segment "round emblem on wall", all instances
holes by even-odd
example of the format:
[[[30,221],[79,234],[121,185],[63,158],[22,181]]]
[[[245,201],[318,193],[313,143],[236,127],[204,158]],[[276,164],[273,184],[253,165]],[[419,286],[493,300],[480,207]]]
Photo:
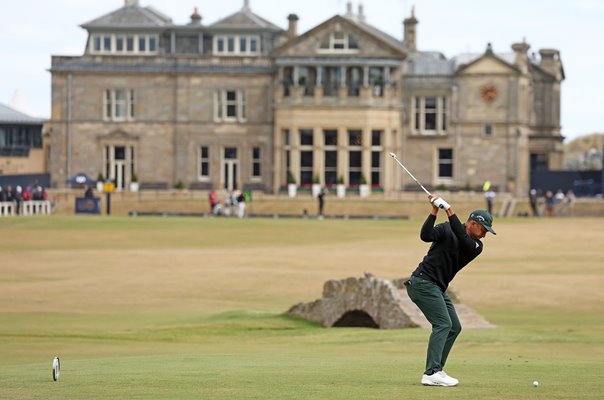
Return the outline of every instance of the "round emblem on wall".
[[[483,101],[490,103],[494,101],[496,99],[497,95],[497,89],[494,85],[490,84],[485,84],[487,85],[483,85],[480,89],[480,95]]]

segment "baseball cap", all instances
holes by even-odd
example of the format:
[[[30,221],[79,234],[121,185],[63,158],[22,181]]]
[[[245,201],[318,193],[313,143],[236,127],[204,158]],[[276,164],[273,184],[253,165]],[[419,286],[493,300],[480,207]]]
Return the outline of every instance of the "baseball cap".
[[[489,232],[495,235],[497,234],[492,228],[493,218],[491,214],[485,210],[479,210],[481,209],[472,211],[469,217],[470,219],[479,223]]]

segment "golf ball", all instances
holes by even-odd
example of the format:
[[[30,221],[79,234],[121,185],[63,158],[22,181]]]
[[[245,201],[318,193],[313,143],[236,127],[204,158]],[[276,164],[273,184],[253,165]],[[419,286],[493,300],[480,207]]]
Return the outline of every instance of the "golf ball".
[[[538,387],[539,385],[539,381],[535,380],[534,382],[533,380],[533,385],[534,387]]]

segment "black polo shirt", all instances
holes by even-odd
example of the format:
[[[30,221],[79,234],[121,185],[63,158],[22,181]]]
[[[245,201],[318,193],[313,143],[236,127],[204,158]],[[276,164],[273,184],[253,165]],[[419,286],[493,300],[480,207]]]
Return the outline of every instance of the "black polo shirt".
[[[436,216],[430,214],[424,223],[420,233],[421,240],[425,242],[432,242],[430,249],[412,275],[434,282],[444,291],[457,273],[482,252],[483,246],[481,241],[468,236],[463,225],[455,214],[451,215],[448,221],[435,226]]]

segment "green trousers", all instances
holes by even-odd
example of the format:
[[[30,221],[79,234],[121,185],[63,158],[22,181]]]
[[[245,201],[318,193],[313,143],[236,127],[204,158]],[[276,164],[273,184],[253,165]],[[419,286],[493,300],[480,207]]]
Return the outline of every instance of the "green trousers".
[[[429,339],[425,375],[431,375],[436,372],[442,371],[450,351],[457,337],[461,331],[461,325],[450,297],[444,292],[433,282],[413,276],[407,288],[410,299],[418,306],[432,326],[432,331]]]

